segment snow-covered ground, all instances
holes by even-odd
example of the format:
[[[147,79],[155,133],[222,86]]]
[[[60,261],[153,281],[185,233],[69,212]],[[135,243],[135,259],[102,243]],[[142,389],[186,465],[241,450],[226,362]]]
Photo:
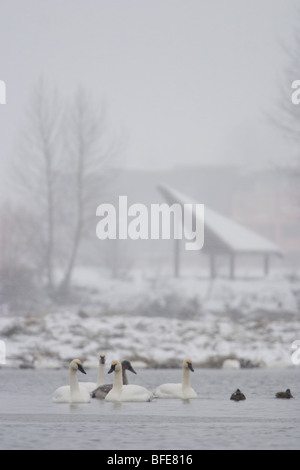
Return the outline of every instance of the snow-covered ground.
[[[77,303],[66,307],[52,307],[33,315],[17,316],[2,312],[0,318],[0,339],[6,343],[6,366],[30,365],[34,359],[34,367],[65,367],[70,359],[80,357],[87,365],[96,366],[99,352],[106,352],[108,361],[118,358],[127,358],[151,367],[160,366],[180,365],[184,357],[190,356],[196,366],[221,366],[226,358],[235,358],[242,364],[266,366],[277,365],[292,366],[291,355],[291,344],[300,338],[300,314],[299,309],[300,277],[287,277],[284,273],[274,273],[267,278],[235,280],[219,279],[214,280],[185,276],[179,279],[151,276],[146,273],[129,273],[124,279],[114,280],[105,273],[81,268],[76,274],[77,294]],[[228,364],[237,366],[237,361]]]

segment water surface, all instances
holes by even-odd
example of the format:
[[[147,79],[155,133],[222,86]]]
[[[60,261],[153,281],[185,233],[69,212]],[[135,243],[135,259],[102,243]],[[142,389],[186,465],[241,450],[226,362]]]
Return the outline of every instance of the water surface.
[[[179,400],[156,399],[148,403],[126,403],[116,404],[93,399],[90,404],[53,404],[52,393],[57,387],[68,383],[68,370],[9,370],[3,367],[0,371],[0,449],[79,449],[128,450],[133,449],[158,450],[235,449],[300,449],[300,368],[280,370],[205,370],[197,369],[192,376],[192,384],[199,396],[195,399],[187,401]],[[152,390],[161,383],[181,381],[181,371],[177,369],[167,370],[142,370],[137,371],[138,375],[129,374],[130,382],[142,385]],[[296,399],[290,400],[276,400],[274,396],[276,392],[290,387]],[[247,401],[237,403],[229,400],[230,395],[238,387],[245,393]],[[97,372],[91,369],[86,376],[80,376],[80,380],[95,381]]]

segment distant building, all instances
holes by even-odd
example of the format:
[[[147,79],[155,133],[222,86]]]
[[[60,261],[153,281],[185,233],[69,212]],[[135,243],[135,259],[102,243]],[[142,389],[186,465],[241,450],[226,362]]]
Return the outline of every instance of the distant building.
[[[197,202],[202,203],[213,213],[239,224],[276,245],[276,249],[284,254],[284,262],[296,265],[300,258],[300,219],[299,202],[293,197],[286,174],[276,170],[266,170],[246,171],[237,167],[221,166],[203,166],[187,167],[184,166],[166,170],[147,170],[119,169],[112,179],[105,196],[95,200],[91,213],[95,213],[96,208],[100,203],[107,202],[116,203],[120,195],[127,195],[129,204],[140,203],[147,205],[165,202],[164,197],[158,189],[158,184],[163,183],[187,195]],[[171,266],[175,248],[172,243],[164,241],[140,240],[136,241],[128,240],[112,241],[108,243],[97,240],[92,230],[89,245],[91,263],[106,264],[117,271],[119,269],[126,271],[138,266],[154,266],[159,271]],[[193,253],[182,253],[182,267],[201,266],[206,262],[201,255]],[[252,257],[239,255],[239,264],[252,262],[256,266],[261,266],[261,256],[253,253]],[[263,272],[267,272],[271,257],[266,255]],[[208,264],[211,272],[218,272],[211,257]],[[224,269],[228,273],[228,254],[224,255]],[[235,269],[236,257],[231,259],[231,276]],[[222,263],[222,256],[218,256],[218,263]],[[208,238],[206,236],[205,244],[207,249]]]
[[[206,206],[204,220],[204,242],[203,251],[210,256],[210,274],[212,278],[216,277],[216,273],[215,260],[218,255],[228,255],[230,277],[232,280],[235,276],[235,260],[238,255],[260,255],[264,261],[264,274],[267,275],[269,271],[269,262],[271,256],[282,256],[282,252],[278,246],[273,242],[236,222],[220,214]],[[161,185],[159,188],[169,204],[178,203],[182,205],[189,203],[195,203],[191,198],[166,185]],[[179,275],[179,246],[176,242],[174,256],[175,275]]]

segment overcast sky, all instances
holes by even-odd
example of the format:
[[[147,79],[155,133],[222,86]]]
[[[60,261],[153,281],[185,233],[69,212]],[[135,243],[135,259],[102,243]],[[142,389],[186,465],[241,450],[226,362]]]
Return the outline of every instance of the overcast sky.
[[[288,144],[268,122],[265,114],[272,111],[279,96],[279,88],[287,61],[281,45],[291,45],[295,23],[295,10],[300,0],[63,0],[0,0],[0,79],[5,81],[7,88],[7,105],[0,105],[1,151],[3,161],[9,161],[21,130],[26,122],[26,108],[32,88],[41,76],[50,87],[57,87],[62,95],[69,97],[80,84],[88,89],[97,103],[104,99],[107,105],[110,125],[114,132],[125,131],[128,137],[124,161],[130,167],[162,167],[185,164],[228,163],[244,164],[250,161],[271,160],[286,152]]]

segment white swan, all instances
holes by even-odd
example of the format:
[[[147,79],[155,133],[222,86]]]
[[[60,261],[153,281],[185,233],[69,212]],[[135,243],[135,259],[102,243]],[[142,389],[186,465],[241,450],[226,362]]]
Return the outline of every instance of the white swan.
[[[98,386],[96,389],[92,390],[91,395],[92,398],[104,399],[108,393],[109,393],[113,386],[113,384],[103,384],[105,385]],[[124,360],[121,362],[122,370],[122,377],[123,385],[128,385],[128,380],[126,370],[128,370],[135,374],[136,374],[136,372],[133,368],[129,360]]]
[[[182,379],[182,383],[169,383],[163,384],[157,387],[154,392],[154,397],[161,398],[178,398],[185,399],[196,398],[197,394],[194,389],[190,385],[190,371],[194,372],[191,359],[185,359],[183,362],[182,372],[183,371]]]
[[[112,402],[142,402],[151,401],[153,398],[153,394],[145,388],[141,386],[131,384],[124,386],[122,380],[122,367],[120,361],[114,361],[111,363],[111,367],[108,373],[114,372],[114,379],[113,386],[110,392],[106,395],[105,400]]]
[[[90,395],[88,391],[85,387],[79,385],[77,377],[77,372],[79,369],[82,373],[86,374],[83,368],[81,361],[79,359],[75,359],[69,364],[70,385],[62,386],[55,390],[53,397],[53,402],[58,403],[86,403],[90,402]]]
[[[105,364],[106,356],[104,353],[100,353],[99,358],[99,366],[98,371],[97,382],[79,382],[79,385],[84,386],[89,392],[90,393],[94,390],[99,386],[104,384],[104,380]]]

